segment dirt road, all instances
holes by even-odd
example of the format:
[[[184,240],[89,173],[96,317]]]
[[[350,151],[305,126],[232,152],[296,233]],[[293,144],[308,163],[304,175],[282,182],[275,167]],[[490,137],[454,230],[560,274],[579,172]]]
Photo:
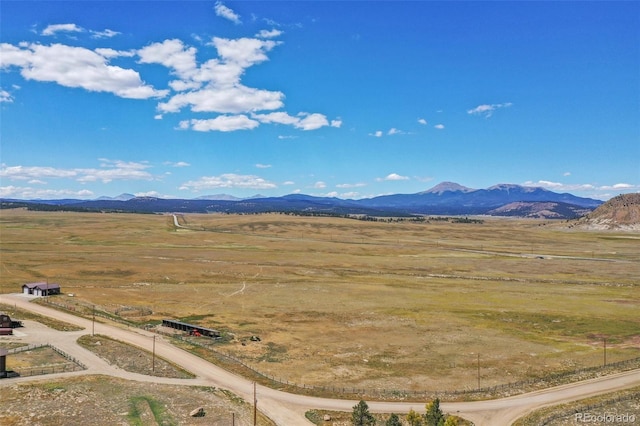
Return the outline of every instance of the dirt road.
[[[95,326],[95,332],[151,351],[153,346],[153,333],[137,329],[125,329],[81,318],[40,305],[29,303],[30,297],[20,294],[0,295],[0,302],[83,327],[80,332],[60,332],[49,329],[34,332],[32,337],[40,343],[50,343],[78,359],[89,368],[83,372],[63,373],[61,375],[104,374],[144,382],[190,385],[214,386],[230,390],[247,401],[253,401],[253,383],[226,371],[198,357],[172,345],[160,336],[155,337],[155,354],[170,360],[196,375],[196,379],[170,379],[130,373],[112,366],[91,352],[76,344],[76,339],[83,334],[91,334]],[[555,387],[513,397],[487,401],[442,403],[441,407],[445,412],[458,415],[472,421],[479,426],[507,425],[536,408],[574,401],[599,394],[620,390],[640,385],[640,369],[627,372],[562,386]],[[319,398],[286,393],[257,385],[258,408],[280,426],[312,425],[303,415],[308,409],[351,411],[357,401]],[[423,412],[425,403],[368,402],[371,411],[385,413],[405,413],[412,409]],[[0,380],[0,387],[18,382],[38,380],[50,380],[53,375]]]

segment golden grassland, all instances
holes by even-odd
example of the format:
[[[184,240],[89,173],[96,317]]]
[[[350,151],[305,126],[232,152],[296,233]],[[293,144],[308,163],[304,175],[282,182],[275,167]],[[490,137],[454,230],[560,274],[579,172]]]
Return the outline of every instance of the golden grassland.
[[[448,221],[408,222],[370,222],[343,218],[301,217],[276,214],[254,215],[180,215],[177,228],[171,215],[57,213],[4,210],[0,211],[0,292],[19,292],[23,283],[46,280],[61,284],[65,295],[59,297],[113,312],[119,308],[150,313],[139,321],[176,318],[232,333],[236,338],[219,346],[266,373],[300,384],[415,390],[444,390],[476,388],[479,353],[482,387],[603,363],[603,341],[607,339],[607,361],[613,362],[640,356],[640,234],[569,230],[565,222],[484,218],[484,223],[452,223]],[[260,343],[246,340],[252,334],[261,337]]]

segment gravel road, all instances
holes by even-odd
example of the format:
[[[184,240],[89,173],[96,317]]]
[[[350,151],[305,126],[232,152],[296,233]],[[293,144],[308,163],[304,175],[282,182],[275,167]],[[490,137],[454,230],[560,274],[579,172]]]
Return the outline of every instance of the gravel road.
[[[49,380],[57,376],[70,376],[86,374],[103,374],[136,381],[172,384],[213,386],[229,390],[248,401],[253,401],[253,382],[246,380],[172,345],[161,337],[156,335],[155,344],[155,354],[171,361],[196,375],[195,379],[178,379],[155,377],[127,372],[110,365],[93,353],[76,344],[78,336],[91,334],[95,325],[95,333],[107,336],[147,350],[152,351],[154,333],[138,329],[126,329],[78,317],[30,302],[33,297],[20,294],[2,294],[0,302],[83,327],[84,331],[62,332],[43,327],[36,327],[29,331],[29,343],[50,343],[87,365],[87,370],[57,375],[39,376],[0,380],[0,387],[16,383],[38,380]],[[520,417],[538,408],[574,401],[596,395],[625,389],[640,385],[640,369],[547,389],[512,397],[486,401],[441,403],[443,411],[471,420],[478,426],[508,425]],[[257,385],[258,409],[281,426],[312,425],[303,415],[308,409],[320,409],[342,411],[351,411],[357,401],[311,397],[283,392]],[[411,409],[423,411],[425,403],[378,402],[368,402],[371,411],[382,413],[406,413]]]

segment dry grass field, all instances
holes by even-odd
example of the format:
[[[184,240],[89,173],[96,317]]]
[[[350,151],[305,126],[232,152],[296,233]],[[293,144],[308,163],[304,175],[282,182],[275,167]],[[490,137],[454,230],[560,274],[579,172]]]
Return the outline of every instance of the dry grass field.
[[[54,213],[0,210],[0,292],[19,292],[23,283],[48,280],[63,286],[61,301],[91,305],[108,312],[119,311],[142,323],[171,317],[232,333],[236,338],[219,346],[260,370],[300,384],[415,390],[447,390],[476,388],[478,353],[482,387],[603,363],[603,341],[607,340],[607,361],[613,362],[640,356],[640,234],[569,230],[564,222],[488,218],[482,223],[454,223],[443,221],[382,223],[345,219],[278,215],[180,215],[178,229],[169,215]],[[251,335],[259,335],[261,342],[248,341]]]

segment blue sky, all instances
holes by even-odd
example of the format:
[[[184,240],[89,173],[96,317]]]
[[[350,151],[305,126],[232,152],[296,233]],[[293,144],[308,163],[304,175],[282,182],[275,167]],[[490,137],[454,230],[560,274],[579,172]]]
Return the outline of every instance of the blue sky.
[[[500,183],[513,183],[601,199],[640,190],[640,2],[564,2],[306,1],[302,2],[128,1],[1,1],[0,87],[1,135],[0,198],[91,198],[129,193],[152,196],[190,198],[214,194],[278,196],[293,193],[351,198],[424,191],[444,180],[482,189]]]

